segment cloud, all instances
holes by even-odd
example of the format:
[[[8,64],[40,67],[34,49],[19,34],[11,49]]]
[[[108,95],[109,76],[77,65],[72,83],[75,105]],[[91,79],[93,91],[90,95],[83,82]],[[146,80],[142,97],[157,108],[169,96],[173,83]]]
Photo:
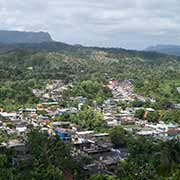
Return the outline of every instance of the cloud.
[[[137,49],[140,49],[153,44],[179,44],[179,39],[177,38],[180,34],[180,14],[179,16],[180,8],[180,0],[110,0],[103,0],[99,1],[95,0],[37,0],[28,0],[24,1],[20,0],[0,0],[0,29],[16,30],[39,31],[41,30],[50,32],[54,39],[74,44],[96,45],[101,46],[113,46]]]

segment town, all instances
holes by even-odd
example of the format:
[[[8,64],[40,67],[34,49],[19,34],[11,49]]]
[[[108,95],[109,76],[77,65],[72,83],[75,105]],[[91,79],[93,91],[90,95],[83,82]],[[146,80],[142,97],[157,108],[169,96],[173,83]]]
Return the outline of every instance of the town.
[[[152,137],[164,141],[176,139],[180,139],[180,128],[178,124],[174,122],[170,122],[166,123],[157,119],[153,119],[153,121],[148,121],[148,115],[156,111],[151,107],[144,107],[138,104],[143,104],[147,102],[151,104],[156,103],[155,99],[134,93],[134,86],[131,80],[118,81],[112,78],[103,86],[112,93],[112,97],[108,98],[100,105],[93,101],[91,108],[94,112],[99,113],[102,117],[104,125],[104,129],[98,130],[93,128],[84,128],[77,123],[68,120],[70,115],[79,115],[88,101],[88,97],[79,96],[69,97],[68,102],[71,102],[67,105],[63,105],[63,93],[74,86],[73,84],[66,84],[60,80],[50,80],[43,89],[32,89],[33,94],[41,100],[41,103],[37,104],[35,108],[29,107],[24,107],[15,112],[8,112],[2,108],[0,110],[0,132],[1,136],[0,140],[0,149],[6,148],[15,150],[16,152],[12,162],[15,165],[23,162],[30,163],[32,160],[25,143],[26,135],[33,129],[37,129],[41,132],[46,133],[50,136],[57,136],[65,143],[71,143],[73,146],[72,158],[79,163],[84,172],[88,175],[103,173],[117,177],[112,170],[113,167],[128,157],[128,151],[126,147],[115,147],[110,137],[109,132],[112,128],[119,127],[123,128],[127,132],[135,136]],[[88,159],[85,161],[80,161],[84,158]]]
[[[180,1],[176,0],[114,0],[110,1],[106,0],[97,1],[93,0],[29,0],[25,1],[19,0],[0,0],[0,180],[180,180],[180,42],[179,33],[180,27],[179,23]]]

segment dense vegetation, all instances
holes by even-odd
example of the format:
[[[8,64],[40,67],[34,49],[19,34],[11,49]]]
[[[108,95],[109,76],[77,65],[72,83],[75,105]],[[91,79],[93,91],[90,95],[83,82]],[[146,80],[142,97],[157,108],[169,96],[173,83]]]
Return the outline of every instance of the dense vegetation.
[[[136,138],[132,136],[128,133],[124,131],[121,127],[117,127],[111,130],[110,134],[112,141],[116,147],[127,147],[130,154],[126,160],[120,161],[119,165],[114,169],[117,175],[117,179],[106,175],[99,175],[93,176],[88,179],[92,180],[135,180],[133,179],[142,180],[179,180],[180,173],[179,169],[180,159],[180,145],[178,141],[169,141],[165,142],[149,138]],[[27,143],[30,153],[31,160],[31,164],[17,164],[16,166],[12,166],[12,158],[15,152],[7,150],[1,150],[0,155],[0,179],[5,180],[3,179],[18,180],[24,179],[43,180],[55,180],[64,179],[67,173],[73,175],[74,179],[87,179],[83,175],[77,164],[74,162],[72,157],[70,156],[71,148],[69,145],[65,144],[57,137],[48,137],[47,134],[41,133],[36,130],[34,130],[28,134]]]
[[[69,97],[74,97],[81,96],[87,98],[88,102],[88,103],[92,105],[94,101],[99,105],[102,105],[104,101],[105,100],[112,97],[112,95],[111,91],[102,84],[106,82],[102,82],[102,80],[90,77],[88,80],[81,81],[80,83],[74,84],[76,85],[72,88],[70,88],[64,92],[64,97],[67,101]]]
[[[3,88],[12,89],[12,84],[6,81],[13,81],[16,87],[21,80],[21,86],[27,89],[32,88],[26,81],[28,80],[35,79],[36,81],[52,79],[61,79],[67,82],[79,82],[82,80],[89,80],[90,77],[97,77],[102,80],[113,77],[120,80],[131,79],[135,85],[136,92],[145,95],[154,97],[161,100],[167,99],[175,101],[180,101],[180,94],[176,88],[180,86],[180,70],[179,58],[151,53],[140,53],[132,51],[132,52],[114,49],[93,49],[91,48],[87,50],[82,48],[82,50],[74,51],[68,53],[65,51],[61,53],[55,52],[42,52],[20,51],[6,53],[0,55],[0,73],[1,89]],[[14,97],[17,103],[31,103],[31,100],[24,98],[24,100],[20,100],[16,97],[20,91],[15,88],[14,91],[15,97]],[[78,86],[74,92],[85,95],[86,92],[82,92],[80,88],[78,93]],[[9,99],[7,94],[3,95],[3,100]],[[26,93],[20,93],[32,95],[26,89]],[[86,86],[85,82],[83,82],[80,87]]]
[[[120,180],[132,180],[134,179],[139,180],[164,180],[168,179],[177,180],[180,176],[179,172],[180,156],[180,145],[178,141],[172,141],[162,142],[162,141],[149,138],[140,137],[138,138],[133,137],[129,134],[124,131],[121,127],[117,127],[111,131],[111,135],[112,141],[115,146],[126,146],[128,149],[130,154],[126,160],[120,162],[118,167],[117,167],[116,171]]]
[[[48,138],[47,134],[41,133],[36,129],[28,134],[27,143],[30,153],[31,160],[31,164],[27,164],[25,163],[14,166],[12,166],[12,158],[14,155],[14,151],[4,150],[0,152],[0,180],[6,180],[4,179],[13,180],[31,179],[34,180],[63,180],[67,172],[73,176],[78,179],[80,174],[76,164],[74,162],[70,156],[71,146],[64,144],[58,137],[54,137]]]
[[[16,109],[19,107],[31,105],[31,106],[38,102],[38,98],[35,97],[32,92],[32,88],[38,87],[35,80],[31,80],[25,81],[26,80],[22,80],[18,81],[10,81],[2,82],[0,88],[0,107],[4,107],[8,110],[11,110]],[[41,84],[40,82],[37,84]]]
[[[121,49],[91,48],[87,48],[75,46],[69,46],[65,44],[51,43],[38,45],[22,45],[16,46],[17,50],[0,54],[0,108],[2,107],[11,110],[24,106],[34,106],[40,101],[32,93],[32,89],[40,87],[50,79],[62,79],[66,84],[70,82],[74,84],[73,88],[69,88],[64,95],[65,102],[71,96],[79,96],[88,97],[87,106],[83,107],[81,112],[76,115],[56,117],[55,121],[61,120],[75,122],[81,127],[89,130],[93,129],[99,131],[103,129],[104,125],[103,119],[100,113],[94,111],[93,107],[89,107],[88,105],[95,106],[94,101],[99,105],[105,100],[113,95],[103,86],[109,79],[114,78],[119,80],[130,79],[135,86],[135,91],[140,94],[154,98],[158,101],[154,104],[149,102],[144,103],[136,101],[129,106],[144,107],[151,107],[155,109],[155,112],[148,113],[145,118],[145,111],[141,110],[136,112],[136,117],[142,119],[146,119],[151,122],[158,120],[179,122],[180,110],[172,110],[172,102],[180,102],[180,94],[177,89],[180,85],[180,59],[177,57],[153,53],[130,51]],[[164,142],[147,139],[134,138],[119,127],[111,131],[111,138],[115,147],[126,146],[131,154],[126,161],[120,163],[116,169],[116,173],[121,180],[151,180],[163,180],[167,179],[174,180],[178,180],[180,173],[179,169],[180,159],[180,151],[179,142],[173,141]],[[70,171],[78,179],[79,171],[69,155],[72,149],[55,137],[51,139],[45,135],[34,131],[29,134],[27,142],[31,149],[31,153],[33,160],[31,169],[22,167],[12,167],[10,161],[12,154],[8,151],[0,153],[0,179],[8,179],[12,180],[17,179],[30,179],[34,180],[49,179],[63,179],[65,170]],[[101,179],[110,180],[114,178],[107,176],[98,175],[91,177],[91,180]],[[119,106],[127,107],[127,104],[119,102]],[[6,50],[13,47],[9,46]]]
[[[88,106],[84,106],[80,113],[76,114],[66,114],[58,116],[55,119],[55,121],[68,121],[74,123],[75,123],[81,127],[83,129],[99,131],[103,130],[105,127],[105,122],[101,113],[99,112],[97,112],[92,108]]]

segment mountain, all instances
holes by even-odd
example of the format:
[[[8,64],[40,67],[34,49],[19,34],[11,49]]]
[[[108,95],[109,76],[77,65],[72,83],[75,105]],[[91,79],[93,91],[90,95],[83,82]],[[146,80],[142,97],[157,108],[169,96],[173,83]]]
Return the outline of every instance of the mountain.
[[[114,54],[114,56],[118,55],[122,57],[126,57],[126,56],[146,58],[150,60],[157,58],[160,58],[166,56],[163,54],[155,52],[141,51],[132,50],[128,50],[121,48],[114,48],[94,47],[88,47],[80,45],[73,45],[61,42],[52,41],[50,42],[34,43],[30,43],[4,44],[0,43],[0,52],[1,54],[10,52],[23,51],[36,52],[34,53],[41,52],[55,52],[62,53],[85,56],[86,56],[93,53],[91,52],[99,52],[99,51],[108,53],[113,54]]]
[[[152,46],[147,48],[145,51],[150,51],[157,52],[165,54],[170,55],[180,56],[180,46],[176,45],[158,45],[156,46]]]
[[[12,31],[0,30],[0,54],[4,53],[20,51],[41,52],[50,52],[67,53],[75,55],[87,56],[85,55],[90,54],[94,51],[102,51],[107,53],[116,54],[121,54],[121,57],[128,55],[128,56],[131,55],[131,57],[138,56],[144,57],[144,56],[149,59],[151,59],[158,56],[158,57],[162,57],[163,55],[159,53],[142,51],[128,50],[121,48],[115,48],[93,47],[86,47],[78,44],[74,45],[68,44],[66,43],[53,41],[49,33],[47,32],[38,32],[16,31]]]
[[[33,32],[17,31],[12,31],[0,30],[0,43],[7,44],[24,43],[34,43],[51,42],[52,40],[52,39],[49,33],[45,32]]]

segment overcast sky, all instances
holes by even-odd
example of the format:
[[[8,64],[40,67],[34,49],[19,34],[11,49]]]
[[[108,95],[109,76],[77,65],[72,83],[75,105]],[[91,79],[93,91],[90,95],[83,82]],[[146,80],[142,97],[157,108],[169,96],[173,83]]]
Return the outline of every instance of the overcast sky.
[[[48,31],[52,36],[54,40],[75,44],[103,46],[112,47],[110,46],[121,47],[132,49],[142,49],[150,45],[161,44],[180,44],[180,0],[0,0],[0,29],[9,30],[43,31]]]

